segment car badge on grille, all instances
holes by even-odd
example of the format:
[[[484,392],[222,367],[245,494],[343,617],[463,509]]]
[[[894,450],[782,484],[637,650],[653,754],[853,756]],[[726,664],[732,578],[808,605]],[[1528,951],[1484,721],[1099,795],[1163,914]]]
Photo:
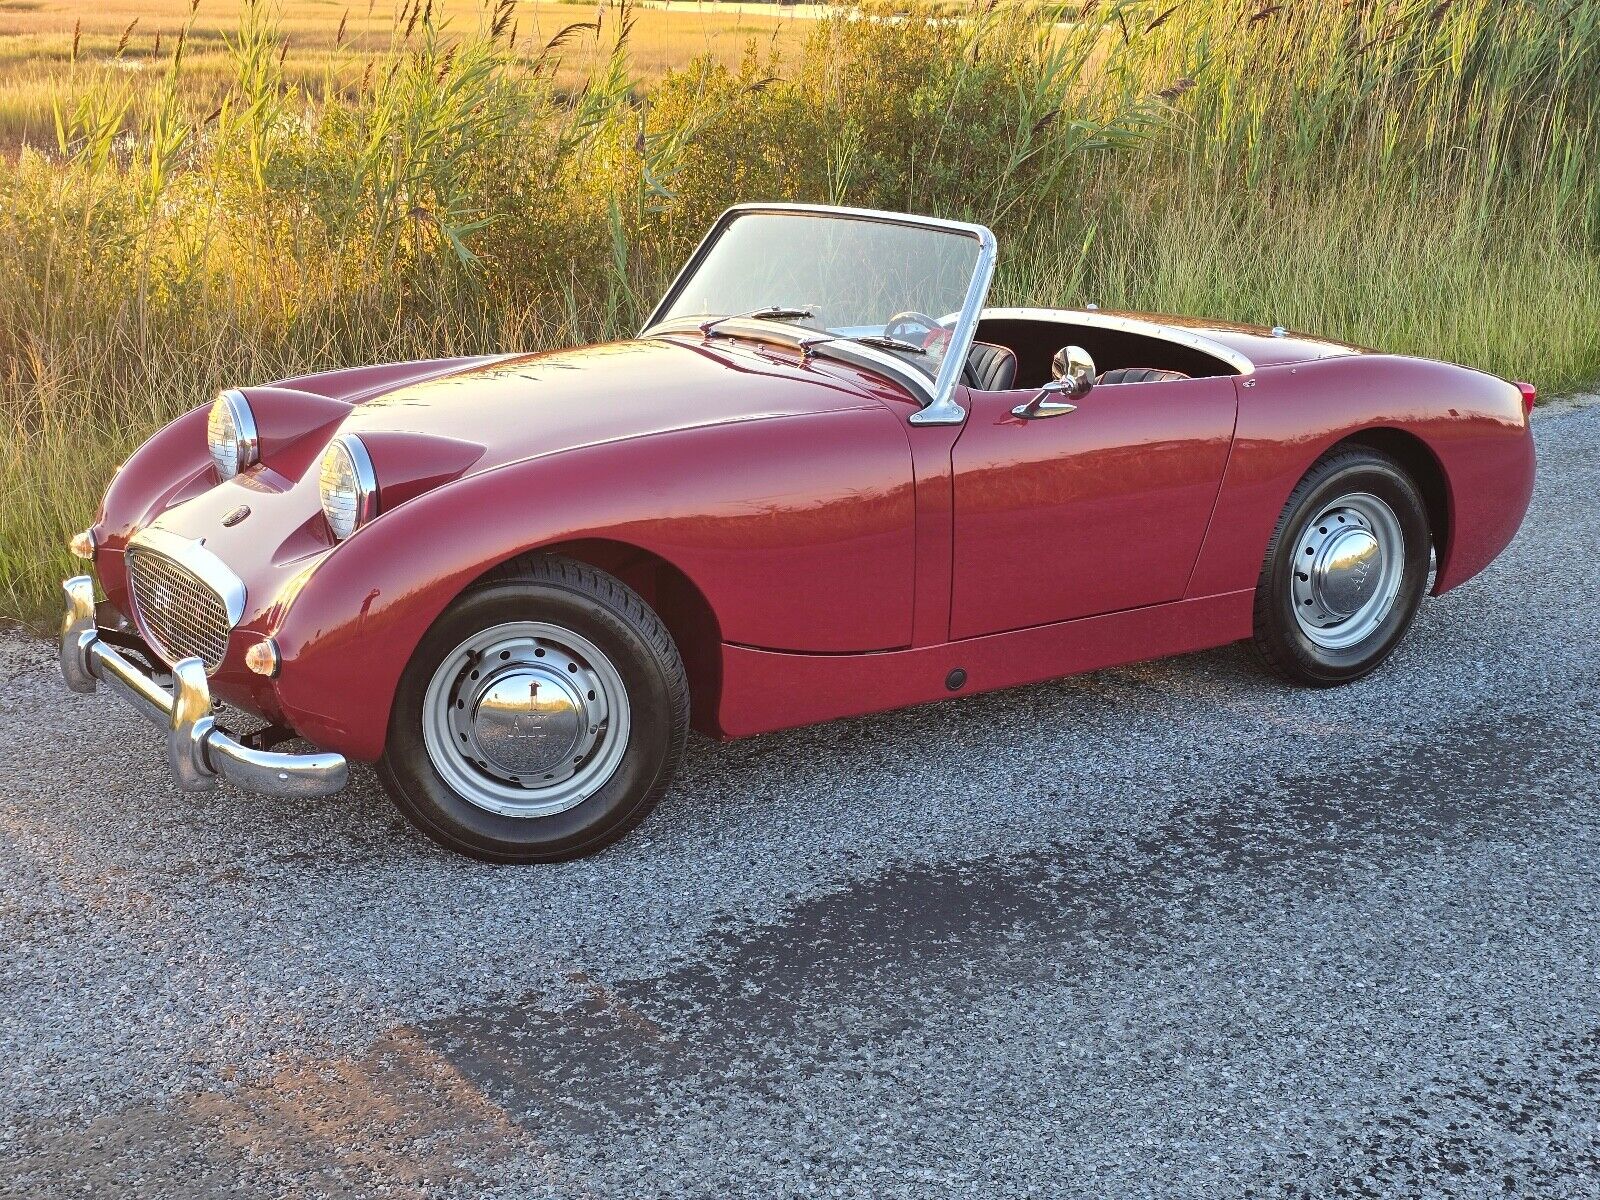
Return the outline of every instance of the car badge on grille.
[[[240,505],[222,516],[221,523],[224,527],[230,528],[240,523],[250,515],[252,509],[247,505]]]

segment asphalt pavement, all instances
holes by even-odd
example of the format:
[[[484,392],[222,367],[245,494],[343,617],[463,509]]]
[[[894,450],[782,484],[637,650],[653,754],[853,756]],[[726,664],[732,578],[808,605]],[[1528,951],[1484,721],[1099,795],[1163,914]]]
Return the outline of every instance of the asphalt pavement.
[[[402,822],[365,769],[345,796],[304,803],[175,792],[151,732],[111,697],[66,694],[43,642],[0,638],[0,1195],[591,1196],[1600,1196],[1600,406],[1539,414],[1539,485],[1523,533],[1490,571],[1425,607],[1405,646],[1376,676],[1335,692],[1298,691],[1261,674],[1241,647],[726,745],[693,740],[679,783],[636,834],[596,859],[551,868],[487,867],[440,852]]]

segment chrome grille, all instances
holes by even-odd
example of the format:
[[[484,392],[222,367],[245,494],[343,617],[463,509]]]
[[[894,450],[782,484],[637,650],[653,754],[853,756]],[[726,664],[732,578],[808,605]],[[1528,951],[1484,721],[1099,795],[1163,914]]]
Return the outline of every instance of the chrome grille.
[[[219,668],[226,651],[230,625],[224,598],[184,566],[167,555],[144,545],[130,544],[126,553],[127,576],[136,616],[152,648],[170,665],[190,656],[200,657],[208,674]]]

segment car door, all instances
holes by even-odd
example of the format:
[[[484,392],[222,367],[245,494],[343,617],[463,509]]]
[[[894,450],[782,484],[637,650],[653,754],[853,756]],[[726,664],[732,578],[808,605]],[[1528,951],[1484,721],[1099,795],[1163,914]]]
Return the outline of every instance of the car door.
[[[1046,418],[1022,419],[1011,411],[1034,395],[1032,390],[970,394],[970,413],[953,450],[953,571],[950,637],[964,638],[1150,605],[1183,598],[1214,507],[1231,443],[1238,403],[1234,377],[1096,386],[1077,400],[1075,410]]]

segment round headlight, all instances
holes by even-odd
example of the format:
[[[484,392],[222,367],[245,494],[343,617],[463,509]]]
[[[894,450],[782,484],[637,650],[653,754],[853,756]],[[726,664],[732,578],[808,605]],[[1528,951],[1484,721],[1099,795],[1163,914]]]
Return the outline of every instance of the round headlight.
[[[229,480],[258,460],[259,445],[256,426],[249,404],[241,392],[229,389],[220,393],[212,405],[207,422],[207,438],[209,453],[221,480]]]
[[[320,468],[320,492],[323,511],[335,538],[342,540],[377,513],[377,485],[371,461],[359,437],[347,434],[334,438],[323,455]]]

